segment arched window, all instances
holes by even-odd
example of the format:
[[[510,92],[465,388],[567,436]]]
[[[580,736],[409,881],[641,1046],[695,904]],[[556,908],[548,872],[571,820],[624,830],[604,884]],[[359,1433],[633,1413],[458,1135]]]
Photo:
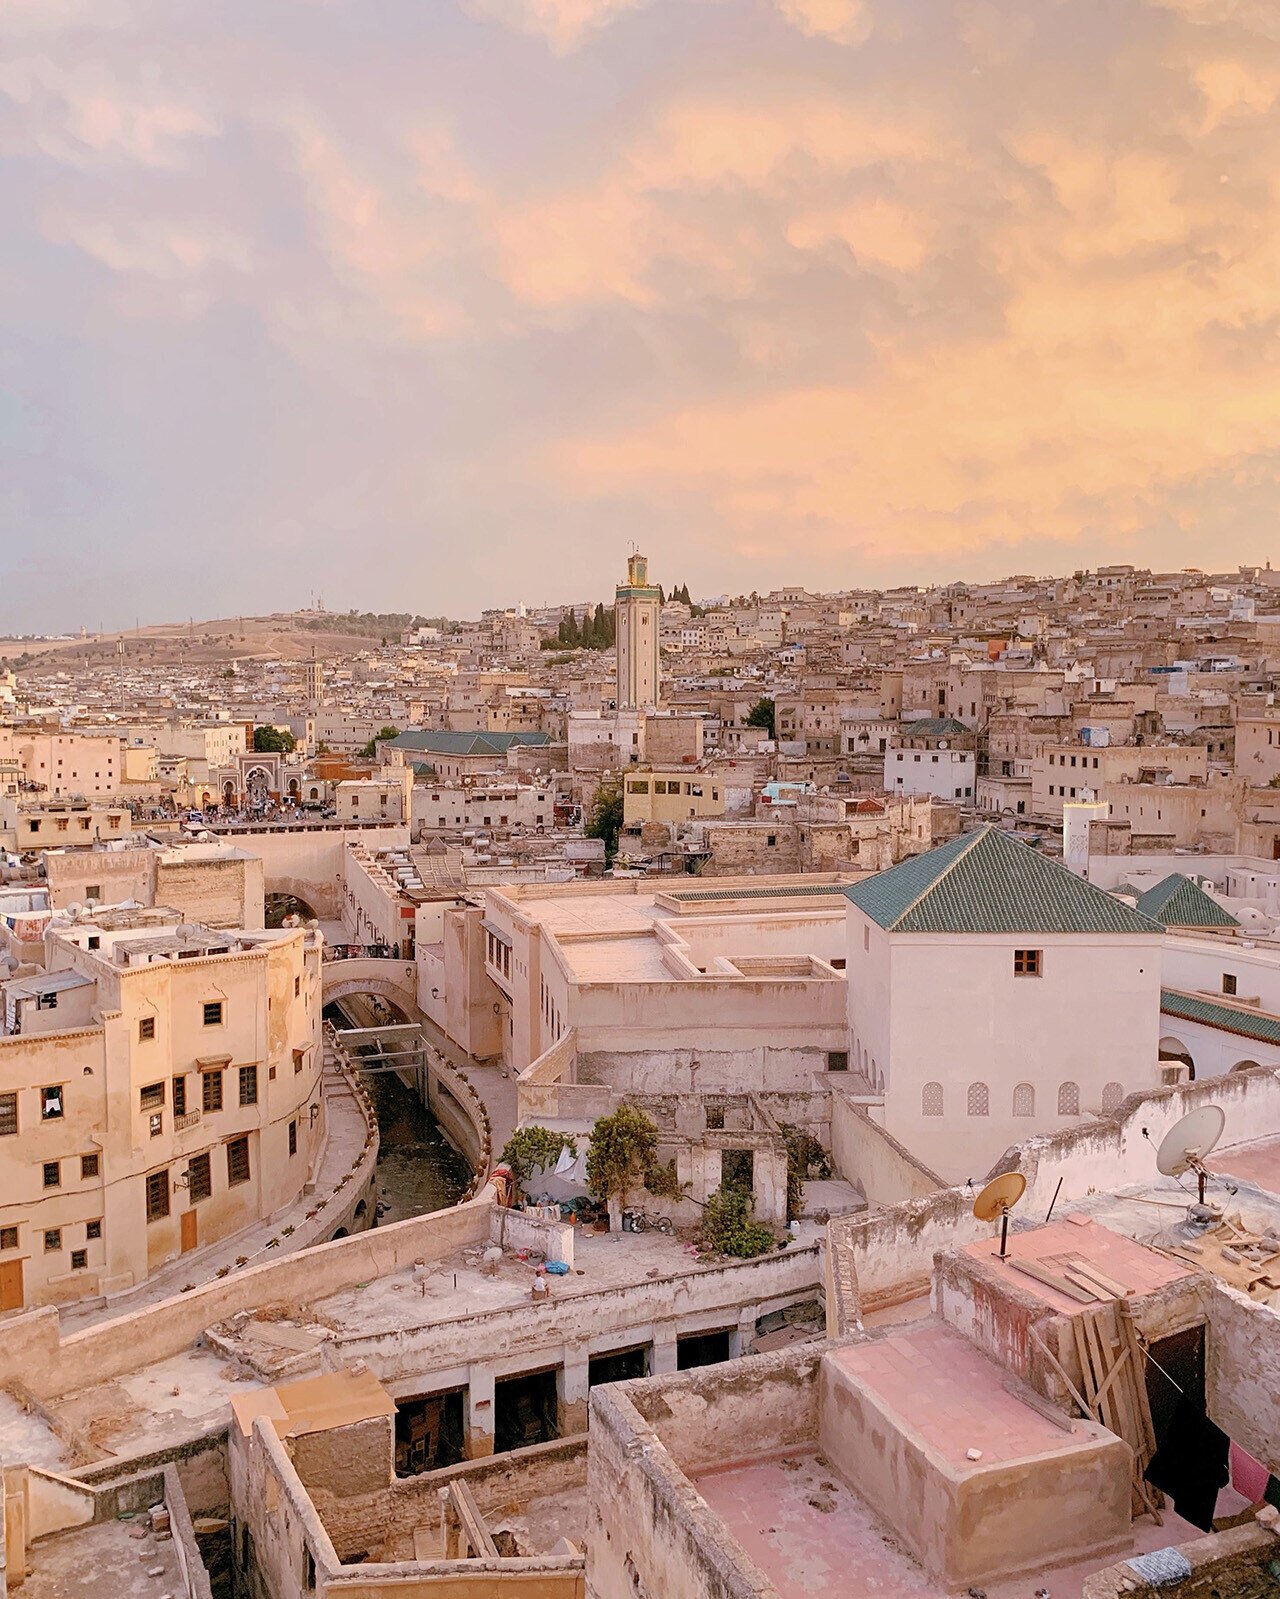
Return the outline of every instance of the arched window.
[[[944,1109],[943,1085],[935,1080],[924,1084],[922,1090],[922,1115],[928,1117],[939,1117],[943,1115]]]
[[[1101,1107],[1104,1113],[1110,1113],[1117,1109],[1125,1098],[1122,1084],[1113,1081],[1105,1084],[1102,1092]]]
[[[1013,1115],[1017,1117],[1032,1117],[1035,1113],[1035,1093],[1034,1086],[1028,1083],[1020,1083],[1014,1086],[1013,1095]]]
[[[1059,1086],[1057,1111],[1059,1116],[1079,1116],[1080,1098],[1079,1085],[1073,1081],[1066,1081]]]
[[[967,1112],[970,1117],[985,1117],[989,1115],[989,1092],[988,1085],[984,1082],[974,1082],[969,1085],[967,1096]]]

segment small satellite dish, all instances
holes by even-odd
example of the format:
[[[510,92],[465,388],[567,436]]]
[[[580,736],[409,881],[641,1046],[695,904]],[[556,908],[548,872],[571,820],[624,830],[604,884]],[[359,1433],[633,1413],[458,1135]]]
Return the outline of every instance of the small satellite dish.
[[[1000,1259],[1007,1256],[1008,1219],[1011,1209],[1022,1198],[1027,1186],[1025,1177],[1020,1172],[1009,1172],[992,1179],[982,1190],[974,1201],[972,1209],[975,1218],[982,1221],[993,1221],[999,1218],[1001,1222],[1001,1232]]]
[[[1157,1152],[1156,1163],[1161,1174],[1177,1178],[1190,1170],[1197,1173],[1200,1205],[1204,1204],[1206,1182],[1208,1174],[1203,1164],[1204,1159],[1218,1144],[1225,1126],[1225,1112],[1217,1105],[1205,1105],[1189,1113],[1178,1121],[1164,1137]]]

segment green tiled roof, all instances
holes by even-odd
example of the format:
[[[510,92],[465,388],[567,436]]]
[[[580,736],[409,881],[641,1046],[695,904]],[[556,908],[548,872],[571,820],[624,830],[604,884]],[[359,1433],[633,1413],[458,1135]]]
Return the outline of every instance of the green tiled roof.
[[[695,903],[752,899],[784,898],[814,896],[838,896],[843,892],[841,884],[813,885],[782,886],[672,892],[666,896],[679,903]]]
[[[949,737],[968,734],[974,731],[963,723],[951,717],[913,719],[903,722],[900,729],[902,736]]]
[[[895,932],[1153,934],[1162,931],[1159,924],[1098,889],[1004,831],[988,825],[844,889],[845,896],[882,927]]]
[[[512,745],[539,746],[549,743],[548,734],[539,731],[503,732],[464,732],[445,730],[424,730],[401,733],[396,739],[386,741],[387,745],[410,751],[459,756],[505,753]]]
[[[1166,926],[1218,928],[1234,928],[1239,926],[1238,921],[1216,902],[1197,884],[1183,874],[1173,873],[1138,898],[1137,907],[1139,911]]]
[[[1262,1042],[1280,1045],[1280,1018],[1221,1003],[1179,991],[1161,989],[1161,1012],[1168,1015],[1214,1027]]]

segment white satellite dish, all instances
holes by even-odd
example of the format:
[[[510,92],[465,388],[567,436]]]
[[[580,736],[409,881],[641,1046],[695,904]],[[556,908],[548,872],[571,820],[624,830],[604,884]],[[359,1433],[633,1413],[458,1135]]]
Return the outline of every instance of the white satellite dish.
[[[1205,1185],[1208,1174],[1203,1164],[1205,1157],[1217,1146],[1225,1126],[1225,1113],[1218,1105],[1205,1105],[1187,1114],[1176,1123],[1164,1137],[1157,1152],[1156,1162],[1158,1170],[1164,1175],[1176,1178],[1192,1170],[1198,1175],[1199,1203],[1204,1204]]]

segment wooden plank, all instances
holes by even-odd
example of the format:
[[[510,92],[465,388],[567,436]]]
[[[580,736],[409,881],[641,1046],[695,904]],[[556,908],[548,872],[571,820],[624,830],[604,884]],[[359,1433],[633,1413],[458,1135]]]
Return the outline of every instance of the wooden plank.
[[[1065,1258],[1079,1271],[1090,1277],[1107,1290],[1110,1297],[1123,1297],[1132,1291],[1129,1286],[1109,1276],[1084,1256],[1073,1254]]]
[[[1040,1337],[1035,1328],[1028,1328],[1030,1338],[1040,1350],[1063,1381],[1072,1398],[1086,1417],[1096,1420],[1096,1416],[1057,1357]]]
[[[1036,1263],[1009,1257],[1007,1263],[1017,1271],[1036,1280],[1077,1303],[1086,1304],[1095,1302],[1098,1297],[1095,1293],[1080,1288]]]
[[[1008,1393],[1066,1432],[1070,1434],[1073,1430],[1072,1418],[1039,1394],[1013,1381],[1008,1381],[1002,1384]]]
[[[1103,1287],[1088,1275],[1084,1270],[1073,1265],[1067,1265],[1062,1268],[1064,1276],[1070,1281],[1090,1293],[1094,1299],[1110,1300],[1113,1296],[1110,1290]]]

